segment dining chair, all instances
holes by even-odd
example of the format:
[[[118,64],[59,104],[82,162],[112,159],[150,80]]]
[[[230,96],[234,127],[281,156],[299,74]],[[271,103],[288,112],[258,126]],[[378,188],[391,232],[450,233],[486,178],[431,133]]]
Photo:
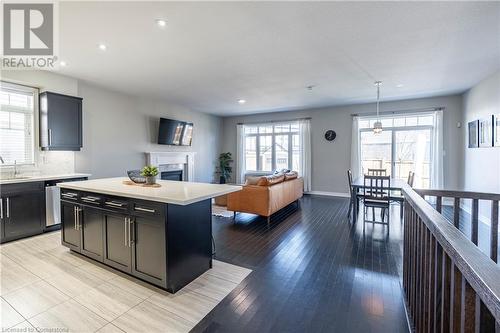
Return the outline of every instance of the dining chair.
[[[387,170],[385,169],[380,169],[368,168],[368,172],[367,175],[372,176],[386,176],[387,174]]]
[[[359,212],[359,208],[360,194],[354,188],[352,185],[353,184],[353,180],[352,171],[349,169],[347,172],[348,177],[348,181],[350,193],[350,200],[348,213],[347,217],[350,218],[351,214],[351,210],[352,212],[354,214],[358,214]],[[354,207],[358,207],[357,208],[356,212],[353,211]],[[358,204],[355,206],[354,203]]]
[[[402,220],[403,216],[404,197],[401,191],[397,190],[398,191],[392,191],[391,196],[391,201],[399,203],[400,207],[400,217]],[[413,187],[415,173],[411,171],[410,170],[408,176],[407,180],[407,184],[411,187]]]
[[[382,224],[386,224],[389,229],[390,215],[390,176],[377,176],[365,175],[364,177],[363,196],[364,208],[363,214],[364,218],[363,229],[365,228],[365,223],[368,222]],[[381,208],[381,221],[376,221],[375,216],[375,208]],[[372,208],[372,220],[367,220],[367,212],[369,208]],[[387,215],[387,222],[385,222],[385,215]]]
[[[415,173],[411,171],[409,171],[409,173],[408,177],[407,182],[410,187],[413,187]]]

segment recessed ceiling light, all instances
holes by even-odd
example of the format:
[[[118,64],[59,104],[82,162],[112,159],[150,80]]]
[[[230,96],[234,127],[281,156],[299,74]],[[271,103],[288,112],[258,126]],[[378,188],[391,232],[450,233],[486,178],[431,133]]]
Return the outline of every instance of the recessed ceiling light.
[[[156,19],[156,24],[160,27],[165,27],[167,24],[166,20],[162,19]]]
[[[246,100],[244,99],[239,99],[238,101],[239,105],[240,103],[241,105],[246,103]]]
[[[98,47],[101,51],[105,51],[107,48],[107,46],[105,44],[101,43],[98,45]]]
[[[67,63],[64,61],[60,61],[60,66],[65,67],[67,66]]]
[[[401,88],[405,86],[402,84],[397,84],[396,86],[397,88]]]

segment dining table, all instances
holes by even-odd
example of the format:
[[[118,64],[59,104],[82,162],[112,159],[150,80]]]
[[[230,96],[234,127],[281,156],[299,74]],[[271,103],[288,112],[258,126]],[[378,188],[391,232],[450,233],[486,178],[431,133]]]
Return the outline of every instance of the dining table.
[[[353,193],[358,197],[363,195],[363,190],[365,187],[369,187],[369,183],[365,185],[364,177],[357,177],[352,181]],[[401,179],[391,177],[390,182],[389,191],[398,193],[402,193],[402,189],[406,185],[407,187],[407,182]],[[358,205],[358,199],[353,197],[353,220],[355,223],[357,219]],[[402,197],[402,194],[391,196],[390,197],[392,201],[400,201]],[[401,217],[402,215],[402,204],[401,206]]]

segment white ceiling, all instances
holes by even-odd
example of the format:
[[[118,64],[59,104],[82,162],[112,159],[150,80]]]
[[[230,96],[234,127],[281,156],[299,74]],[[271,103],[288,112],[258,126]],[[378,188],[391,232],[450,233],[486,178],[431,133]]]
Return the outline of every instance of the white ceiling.
[[[389,100],[431,96],[462,92],[500,68],[500,2],[215,2],[60,2],[60,55],[69,65],[59,71],[65,74],[96,83],[117,91],[164,99],[199,111],[222,115],[232,115],[369,102],[375,100],[374,80],[382,80],[382,100]],[[161,30],[155,23],[156,18],[167,19],[167,27]],[[100,51],[97,46],[101,41],[107,45],[107,52]],[[248,101],[243,106],[236,102],[241,98]],[[305,88],[309,85],[316,86],[311,92]]]

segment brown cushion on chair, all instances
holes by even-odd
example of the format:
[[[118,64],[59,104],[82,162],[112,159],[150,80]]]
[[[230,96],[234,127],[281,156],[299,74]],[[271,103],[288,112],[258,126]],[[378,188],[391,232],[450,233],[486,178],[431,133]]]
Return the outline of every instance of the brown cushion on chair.
[[[294,171],[290,171],[290,172],[285,173],[285,181],[298,178],[298,172]]]
[[[258,181],[257,185],[262,186],[268,186],[280,183],[284,181],[285,175],[281,173],[277,174],[276,174],[265,176],[260,177],[259,181]]]

